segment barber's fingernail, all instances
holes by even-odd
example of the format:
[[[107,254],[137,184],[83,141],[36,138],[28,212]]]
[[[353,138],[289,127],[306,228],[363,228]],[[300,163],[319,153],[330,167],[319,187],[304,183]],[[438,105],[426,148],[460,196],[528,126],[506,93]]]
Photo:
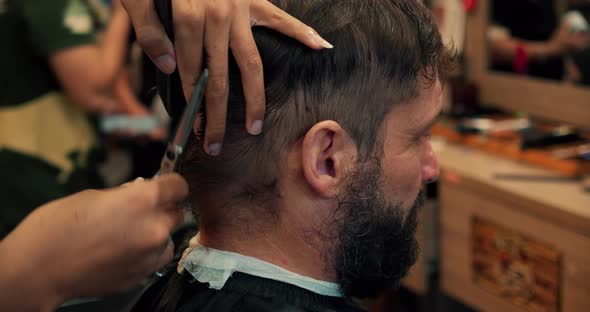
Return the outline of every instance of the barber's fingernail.
[[[261,133],[262,131],[263,124],[262,120],[255,120],[251,125],[249,131],[249,133],[253,135],[257,135]]]
[[[320,45],[325,48],[330,49],[332,49],[334,46],[324,39],[322,38],[321,37],[321,41]]]
[[[213,156],[217,156],[220,152],[221,148],[222,145],[219,143],[212,143],[214,144],[209,144],[208,149],[208,154]]]
[[[156,65],[164,72],[168,74],[170,74],[175,71],[174,70],[176,66],[176,62],[172,56],[168,54],[164,54],[156,58],[155,61]]]
[[[134,181],[127,182],[122,184],[121,187],[127,187],[134,183],[139,182],[137,181],[142,181],[145,179],[141,177],[139,177],[133,180]]]
[[[324,48],[330,49],[334,48],[332,47],[334,46],[320,36],[313,30],[309,32],[309,34],[312,38],[313,41]]]

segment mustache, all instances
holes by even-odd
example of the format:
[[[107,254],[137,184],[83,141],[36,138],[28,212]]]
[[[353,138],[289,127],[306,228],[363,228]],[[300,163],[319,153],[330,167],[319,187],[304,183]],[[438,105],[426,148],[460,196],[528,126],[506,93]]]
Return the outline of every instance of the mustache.
[[[404,224],[406,224],[406,226],[412,226],[410,223],[414,220],[417,222],[419,212],[424,205],[426,201],[426,197],[424,189],[421,189],[418,194],[412,205],[408,211],[404,219]],[[413,224],[414,227],[418,224],[414,225]]]

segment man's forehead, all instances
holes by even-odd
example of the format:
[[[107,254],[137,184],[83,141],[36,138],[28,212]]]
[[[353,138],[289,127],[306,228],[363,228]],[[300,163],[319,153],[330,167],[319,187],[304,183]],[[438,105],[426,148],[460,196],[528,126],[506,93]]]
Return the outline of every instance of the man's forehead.
[[[436,119],[442,109],[442,88],[440,83],[438,80],[420,91],[420,94],[415,98],[406,103],[396,106],[391,112],[391,118],[396,119],[397,123],[409,127],[420,127],[429,124],[432,120]]]

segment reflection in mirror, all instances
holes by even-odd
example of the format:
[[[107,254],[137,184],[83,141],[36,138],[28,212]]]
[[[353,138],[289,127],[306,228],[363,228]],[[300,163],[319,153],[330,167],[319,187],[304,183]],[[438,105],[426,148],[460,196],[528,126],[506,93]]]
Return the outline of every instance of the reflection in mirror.
[[[487,29],[487,36],[489,51],[489,65],[492,70],[512,73],[546,79],[559,80],[580,85],[590,86],[590,0],[490,0],[490,23]]]

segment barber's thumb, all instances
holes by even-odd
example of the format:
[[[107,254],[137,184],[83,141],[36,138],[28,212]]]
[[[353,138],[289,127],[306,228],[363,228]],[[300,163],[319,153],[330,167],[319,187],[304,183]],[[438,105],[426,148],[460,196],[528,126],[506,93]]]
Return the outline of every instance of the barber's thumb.
[[[136,178],[135,180],[128,182],[122,184],[121,187],[126,187],[130,186],[135,183],[140,183],[141,181],[145,181],[145,179],[141,177]]]
[[[174,71],[176,67],[176,62],[172,54],[163,54],[158,56],[152,57],[152,59],[155,65],[163,72],[167,74],[172,74]]]
[[[176,68],[176,57],[173,45],[168,37],[159,21],[152,21],[151,25],[140,27],[142,28],[136,28],[137,40],[139,44],[157,67],[161,71],[166,74],[172,74]]]
[[[173,45],[166,33],[153,5],[153,1],[122,0],[122,3],[130,18],[139,44],[154,63],[161,71],[167,74],[173,73],[176,67],[176,58]]]

